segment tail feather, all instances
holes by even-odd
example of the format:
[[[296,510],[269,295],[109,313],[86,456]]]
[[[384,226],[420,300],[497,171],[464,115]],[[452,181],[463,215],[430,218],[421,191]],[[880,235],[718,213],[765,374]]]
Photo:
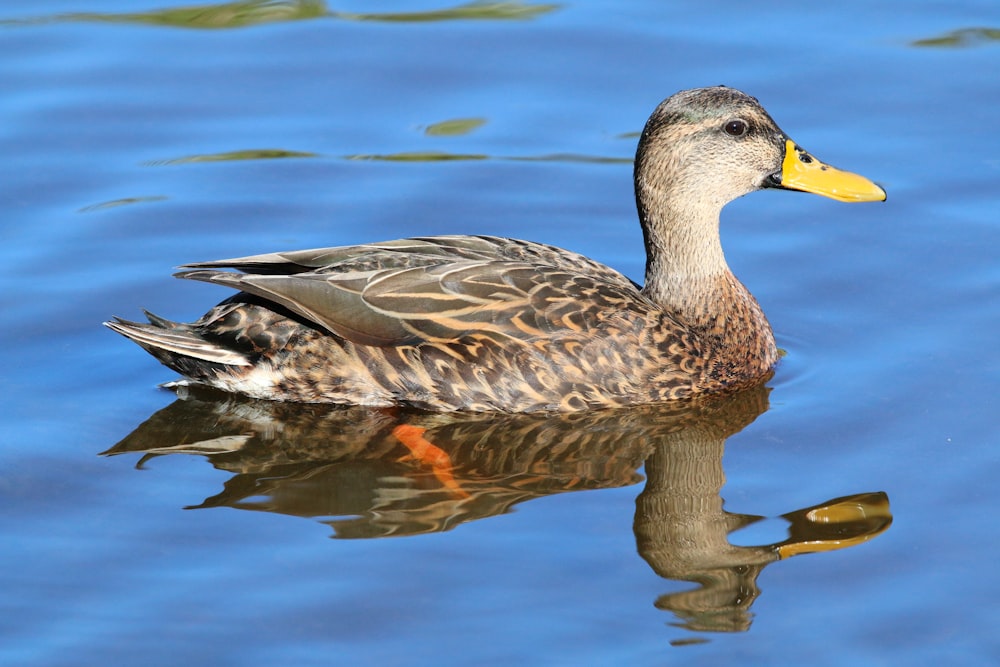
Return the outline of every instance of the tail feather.
[[[175,329],[181,326],[178,322],[172,321],[154,314],[147,310],[143,309],[143,313],[151,324],[157,327],[165,329]],[[116,317],[115,319],[120,322],[125,320]]]
[[[147,312],[149,324],[135,322],[116,317],[112,321],[104,322],[105,326],[130,339],[169,365],[173,367],[166,359],[173,355],[229,366],[249,366],[252,362],[242,354],[219,346],[207,341],[188,328]]]

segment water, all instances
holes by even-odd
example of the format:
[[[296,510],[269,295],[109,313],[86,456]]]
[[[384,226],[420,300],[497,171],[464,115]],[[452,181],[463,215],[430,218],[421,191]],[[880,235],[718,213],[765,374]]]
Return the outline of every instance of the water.
[[[664,6],[660,2],[474,6],[415,3],[239,3],[172,12],[172,4],[33,2],[0,9],[2,185],[3,440],[1,469],[0,660],[5,664],[540,664],[993,664],[1000,658],[996,604],[997,425],[1000,144],[996,136],[1000,13],[995,2],[965,0],[946,4],[887,3],[827,8],[805,4]],[[407,460],[383,414],[319,415],[197,397],[183,402],[154,387],[172,374],[98,323],[111,315],[138,316],[140,306],[175,319],[193,319],[225,295],[219,288],[170,280],[170,268],[187,261],[426,234],[484,232],[566,245],[640,278],[644,258],[632,204],[630,162],[637,132],[656,103],[677,89],[721,83],[755,94],[790,135],[820,158],[877,179],[890,193],[886,205],[853,206],[778,191],[753,194],[725,209],[722,236],[732,268],[760,299],[788,354],[764,395],[722,420],[703,416],[678,425],[670,413],[527,423],[496,420],[428,424],[457,464],[458,487]],[[840,549],[767,563],[755,547],[824,534],[799,511],[848,496],[853,500],[824,510],[853,542]],[[694,531],[709,553],[677,550],[678,515],[647,508],[698,497],[704,502]],[[691,616],[690,578],[743,576],[742,587]],[[176,453],[97,455],[130,446],[183,446]],[[681,473],[689,463],[704,473],[696,485]],[[193,454],[192,442],[222,451]],[[871,520],[848,520],[859,505]]]

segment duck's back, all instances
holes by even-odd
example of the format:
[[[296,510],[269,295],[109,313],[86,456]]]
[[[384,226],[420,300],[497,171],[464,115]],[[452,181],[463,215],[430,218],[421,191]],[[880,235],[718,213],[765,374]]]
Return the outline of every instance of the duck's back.
[[[242,291],[191,324],[177,324],[153,316],[149,325],[118,321],[110,324],[191,380],[257,397],[278,400],[386,405],[405,404],[436,410],[564,410],[643,403],[689,393],[692,377],[681,370],[676,343],[686,332],[622,274],[581,255],[542,244],[490,237],[453,236],[402,240],[358,246],[279,253],[189,265],[180,277],[222,284]],[[671,341],[673,350],[665,350],[662,341]]]

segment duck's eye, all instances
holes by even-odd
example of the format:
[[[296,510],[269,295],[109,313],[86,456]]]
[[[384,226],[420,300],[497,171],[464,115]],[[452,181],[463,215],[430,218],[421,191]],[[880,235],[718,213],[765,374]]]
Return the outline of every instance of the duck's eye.
[[[735,119],[727,122],[724,127],[724,131],[731,136],[738,137],[745,135],[749,129],[747,122],[741,119]]]

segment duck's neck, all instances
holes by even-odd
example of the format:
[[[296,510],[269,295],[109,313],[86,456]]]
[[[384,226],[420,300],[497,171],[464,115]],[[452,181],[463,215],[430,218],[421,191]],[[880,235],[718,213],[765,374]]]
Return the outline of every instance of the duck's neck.
[[[743,359],[752,358],[770,368],[776,358],[776,350],[772,330],[757,301],[732,273],[725,260],[719,235],[719,208],[709,205],[702,207],[678,208],[669,205],[670,198],[659,196],[657,211],[651,211],[640,203],[647,255],[645,282],[643,293],[689,327],[722,356]]]
[[[642,210],[645,246],[647,256],[644,293],[667,310],[687,313],[691,308],[705,305],[703,301],[709,291],[714,291],[714,286],[731,274],[721,247],[718,215],[699,216],[695,211],[662,211],[657,214]]]

